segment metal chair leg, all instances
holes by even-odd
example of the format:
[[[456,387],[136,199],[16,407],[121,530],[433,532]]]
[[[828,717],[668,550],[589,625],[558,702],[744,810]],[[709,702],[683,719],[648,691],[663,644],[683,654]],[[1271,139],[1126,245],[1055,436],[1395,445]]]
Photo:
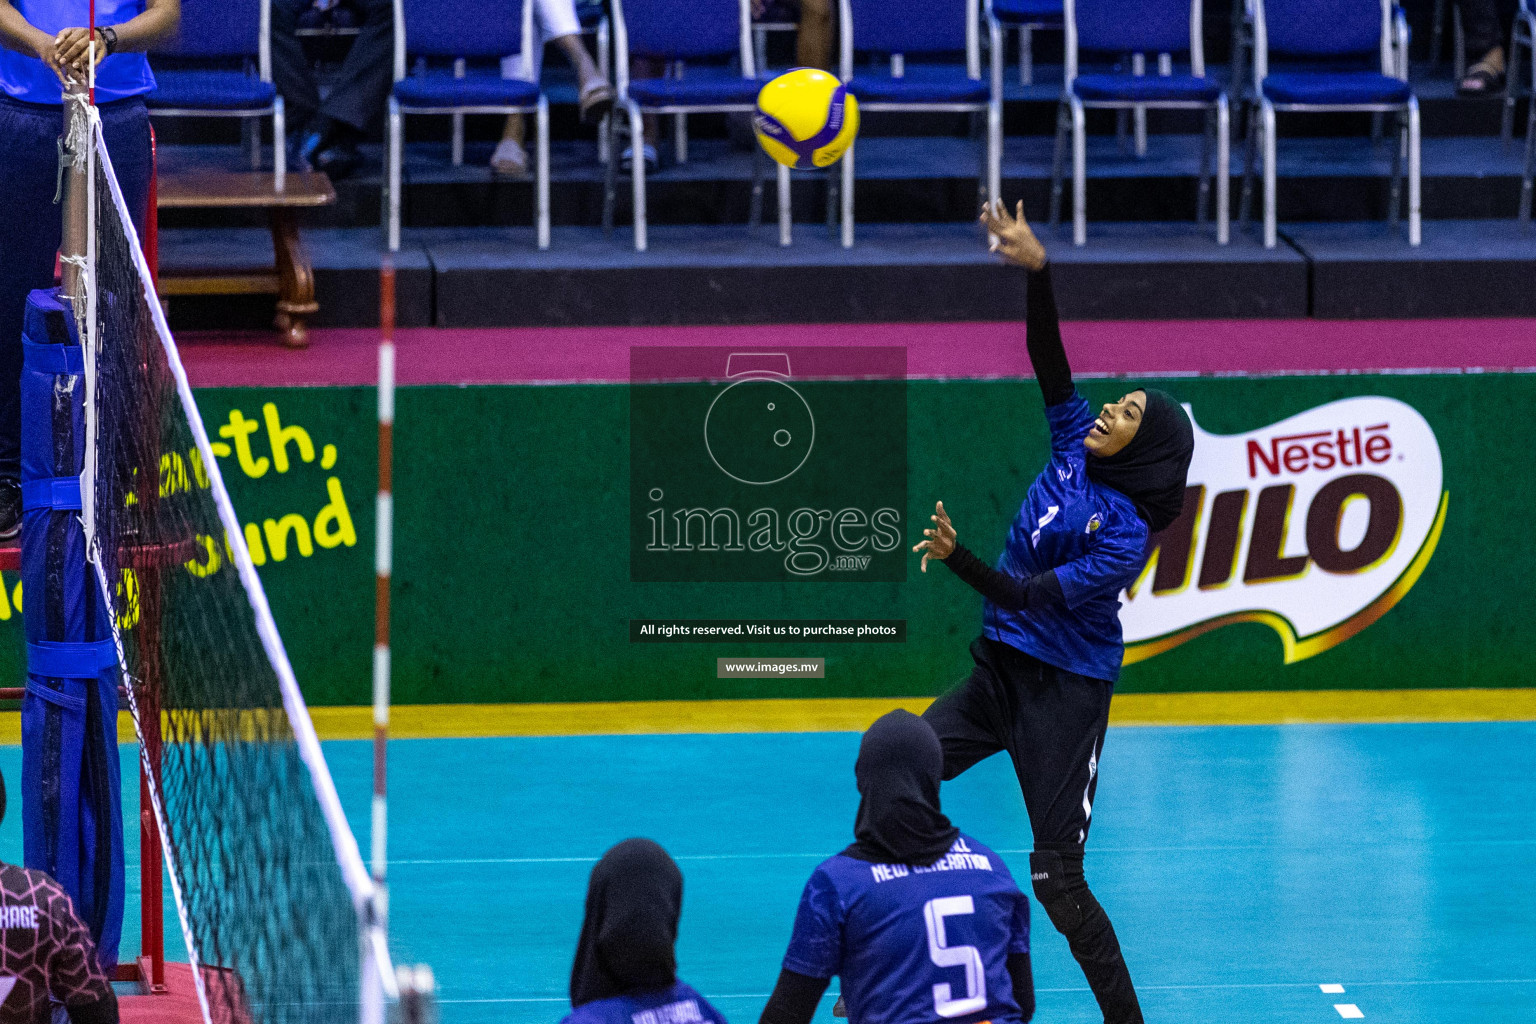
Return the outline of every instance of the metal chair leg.
[[[1133,109],[1134,135],[1133,142],[1135,155],[1139,158],[1145,158],[1147,150],[1147,108],[1143,106],[1138,106]],[[1144,53],[1133,54],[1132,63],[1133,75],[1140,76],[1145,75],[1146,61]]]
[[[1000,175],[1003,140],[1002,135],[1002,113],[1000,100],[988,104],[987,119],[987,202],[993,202],[1001,197]]]
[[[1517,17],[1512,31],[1506,76],[1507,85],[1501,118],[1501,138],[1506,145],[1512,142],[1516,104],[1520,95],[1524,93],[1536,101],[1536,81],[1530,94],[1518,85],[1520,81],[1520,52],[1522,45],[1529,51],[1533,46],[1531,23],[1523,17]],[[1530,54],[1532,59],[1536,63],[1536,50]]]
[[[632,200],[634,215],[634,242],[636,251],[646,251],[647,245],[646,199],[643,121],[638,105],[631,101],[627,104],[631,131]]]
[[[829,238],[834,238],[838,235],[840,212],[840,196],[841,166],[835,166],[828,169],[827,173],[826,196],[826,224]]]
[[[1264,183],[1264,226],[1263,243],[1266,248],[1274,248],[1277,240],[1276,189],[1276,120],[1274,107],[1266,100],[1261,102],[1261,130],[1263,137]]]
[[[604,192],[602,216],[602,226],[605,237],[611,236],[615,217],[616,195],[617,141],[615,137],[618,131],[618,117],[609,116],[599,127],[600,151],[606,150],[609,156],[604,169]]]
[[[549,147],[549,114],[547,97],[541,94],[539,98],[536,113],[536,231],[538,249],[543,250],[549,248],[551,229]]]
[[[1452,6],[1453,50],[1453,73],[1454,79],[1458,84],[1466,75],[1465,35],[1460,7],[1456,0],[1451,0]]]
[[[1220,245],[1228,245],[1230,238],[1230,138],[1229,109],[1226,95],[1218,97],[1217,116],[1217,186],[1216,190],[1217,212],[1217,240]]]
[[[1029,25],[1019,27],[1019,79],[1021,85],[1032,85],[1033,80],[1032,29]],[[1001,60],[1001,53],[997,59]]]
[[[1419,109],[1416,97],[1409,98],[1408,121],[1409,231],[1410,245],[1416,246],[1421,243],[1421,130]]]
[[[387,244],[390,252],[397,252],[400,246],[402,183],[403,116],[397,100],[391,97],[388,102],[388,160],[387,179],[388,183],[387,218]]]
[[[251,163],[251,169],[259,171],[261,166],[261,142],[260,119],[245,116],[241,121],[242,135],[247,146]]]
[[[1438,67],[1442,55],[1445,12],[1447,0],[1435,0],[1433,9],[1431,35],[1430,54],[1430,62],[1432,67]]]
[[[852,248],[854,241],[854,187],[855,173],[854,160],[856,147],[856,143],[849,146],[842,159],[841,176],[841,243],[844,248]]]
[[[286,189],[286,119],[285,104],[281,95],[274,98],[273,116],[274,162],[274,189],[280,193]]]
[[[1208,219],[1211,184],[1211,167],[1210,167],[1212,132],[1215,122],[1215,110],[1211,109],[1203,112],[1204,123],[1201,138],[1201,149],[1199,161],[1199,175],[1196,218],[1197,223],[1205,223]]]
[[[1074,210],[1073,237],[1074,245],[1081,246],[1086,244],[1086,137],[1085,112],[1080,100],[1069,96],[1071,106],[1073,153],[1073,196]]]
[[[777,164],[777,190],[779,233],[779,245],[788,246],[792,241],[791,179],[790,170],[785,164]]]
[[[755,233],[762,223],[763,185],[762,163],[765,158],[760,146],[753,146],[751,189],[749,204],[749,232]]]
[[[1393,139],[1387,220],[1390,226],[1395,227],[1399,218],[1402,196],[1402,147],[1406,139],[1407,124],[1405,116],[1400,113],[1395,116],[1397,124]]]
[[[1533,179],[1536,175],[1536,95],[1529,103],[1524,169],[1518,214],[1519,221],[1528,226],[1531,220],[1532,208]]]
[[[1243,0],[1233,0],[1232,9],[1230,14],[1231,32],[1230,50],[1231,58],[1231,80],[1230,87],[1236,95],[1241,96],[1244,78],[1244,33],[1246,14],[1246,6]]]
[[[1259,118],[1259,109],[1256,103],[1244,102],[1242,112],[1245,116],[1245,138],[1244,171],[1240,194],[1239,213],[1239,229],[1245,229],[1251,213],[1254,169]]]
[[[688,158],[688,148],[687,115],[680,113],[675,115],[674,130],[674,153],[678,164],[686,163]]]
[[[1065,149],[1065,134],[1070,123],[1065,102],[1058,103],[1055,146],[1053,156],[1051,186],[1048,222],[1051,229],[1056,229],[1060,222],[1063,168]]]
[[[605,80],[611,81],[610,69],[611,55],[609,19],[605,17],[597,24],[596,35],[597,60],[599,72]],[[610,127],[613,117],[611,112],[604,116],[599,126],[598,137],[598,160],[606,165],[612,158]]]

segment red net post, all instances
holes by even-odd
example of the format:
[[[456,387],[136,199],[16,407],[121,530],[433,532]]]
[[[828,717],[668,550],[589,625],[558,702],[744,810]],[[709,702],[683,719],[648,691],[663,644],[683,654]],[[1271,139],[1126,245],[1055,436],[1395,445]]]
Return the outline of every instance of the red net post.
[[[137,963],[138,983],[151,993],[165,993],[163,874],[161,838],[153,807],[147,763],[154,774],[154,792],[162,792],[160,774],[162,747],[161,729],[160,594],[157,572],[141,573],[139,628],[145,660],[136,691],[145,756],[140,763],[141,952]],[[151,168],[145,224],[144,252],[153,278],[158,278],[157,158],[154,131],[150,128]],[[146,473],[138,498],[146,504],[158,500],[159,484],[157,472]],[[143,429],[154,430],[154,421],[147,418]],[[147,352],[140,357],[147,363],[149,356]]]

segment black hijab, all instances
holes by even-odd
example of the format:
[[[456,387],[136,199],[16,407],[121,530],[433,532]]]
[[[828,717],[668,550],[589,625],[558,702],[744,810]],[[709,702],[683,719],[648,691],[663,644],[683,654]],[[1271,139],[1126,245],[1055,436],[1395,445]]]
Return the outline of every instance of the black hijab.
[[[607,851],[591,873],[585,907],[585,915],[572,969],[570,993],[572,1007],[621,995],[667,989],[675,982],[675,947],[682,900],[682,874],[662,846],[648,839],[634,838],[623,841]]]
[[[942,747],[931,726],[923,719],[904,710],[894,710],[881,717],[864,733],[855,767],[858,790],[862,797],[855,824],[856,842],[842,852],[861,861],[927,866],[947,853],[960,833],[940,810],[939,791],[943,767]]]
[[[1154,534],[1170,525],[1182,511],[1188,471],[1194,448],[1193,430],[1187,414],[1173,397],[1158,389],[1138,388],[1146,394],[1146,405],[1140,427],[1130,442],[1114,455],[1102,458],[1090,455],[1087,461],[1088,476],[1097,483],[1114,489],[1133,501]]]

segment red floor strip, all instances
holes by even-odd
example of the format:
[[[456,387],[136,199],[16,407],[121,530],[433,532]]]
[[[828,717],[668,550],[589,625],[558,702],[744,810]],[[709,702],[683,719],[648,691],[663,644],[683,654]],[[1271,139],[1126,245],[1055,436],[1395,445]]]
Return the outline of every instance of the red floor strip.
[[[397,330],[398,378],[401,385],[617,382],[628,380],[631,345],[711,345],[763,350],[787,345],[906,346],[909,376],[923,378],[977,378],[1029,375],[1021,323],[909,323],[703,327],[508,328],[490,329],[417,328]],[[1074,371],[1084,375],[1256,374],[1397,371],[1527,370],[1536,367],[1536,319],[1355,320],[1351,321],[1274,320],[1074,322],[1062,327]],[[377,333],[367,329],[319,329],[312,331],[309,350],[282,350],[268,334],[186,332],[180,339],[191,382],[198,387],[369,385],[375,380]]]

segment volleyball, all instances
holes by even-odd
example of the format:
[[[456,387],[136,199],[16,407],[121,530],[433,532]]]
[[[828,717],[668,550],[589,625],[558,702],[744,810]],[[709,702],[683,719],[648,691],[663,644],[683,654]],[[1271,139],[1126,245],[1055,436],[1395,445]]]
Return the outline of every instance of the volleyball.
[[[836,162],[851,144],[857,132],[859,121],[857,100],[836,76],[814,68],[797,68],[776,77],[760,89],[753,121],[759,143],[774,160],[792,168],[824,168]]]

